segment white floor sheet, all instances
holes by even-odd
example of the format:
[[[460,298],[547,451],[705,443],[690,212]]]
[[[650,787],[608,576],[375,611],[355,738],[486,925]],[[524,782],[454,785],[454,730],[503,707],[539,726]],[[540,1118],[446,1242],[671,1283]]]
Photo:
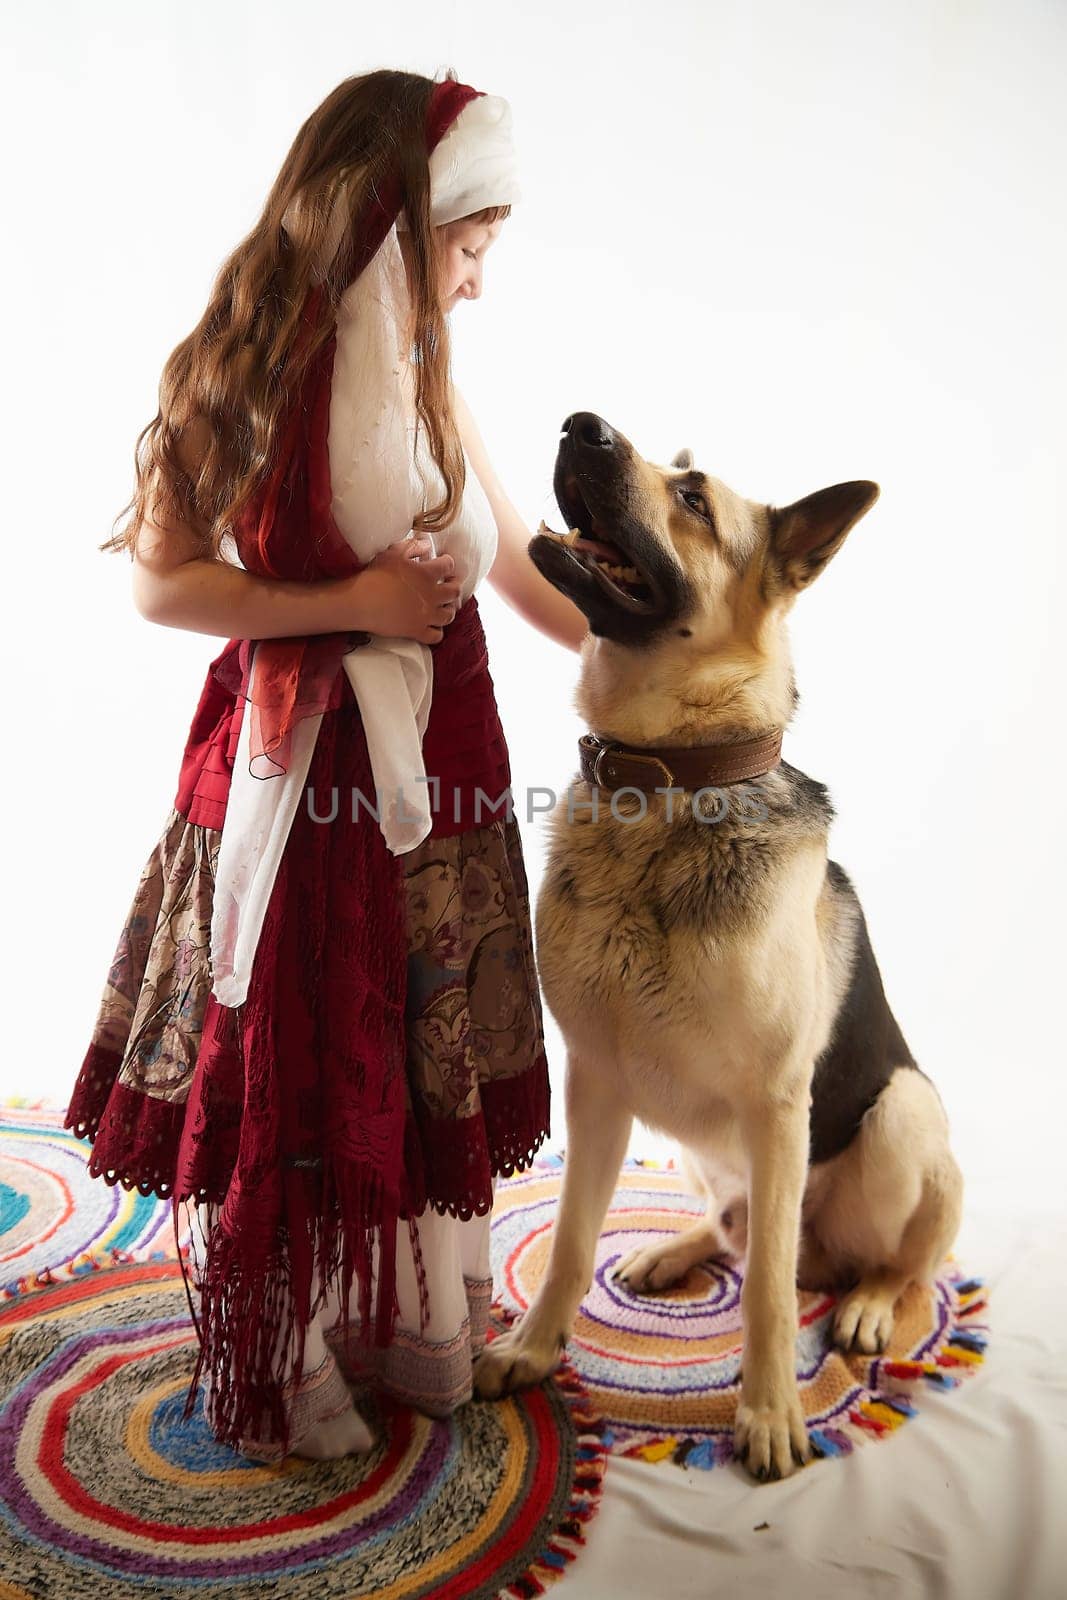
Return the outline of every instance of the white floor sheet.
[[[930,1596],[943,1600],[1063,1600],[1067,1595],[1067,1215],[1005,1214],[978,1204],[968,1208],[954,1254],[967,1272],[985,1279],[990,1295],[990,1343],[984,1364],[953,1393],[922,1393],[920,1414],[885,1440],[858,1449],[848,1458],[821,1461],[781,1484],[758,1485],[735,1466],[706,1472],[618,1459],[609,1462],[601,1511],[588,1530],[588,1547],[553,1592],[588,1600],[858,1600],[862,1597]]]

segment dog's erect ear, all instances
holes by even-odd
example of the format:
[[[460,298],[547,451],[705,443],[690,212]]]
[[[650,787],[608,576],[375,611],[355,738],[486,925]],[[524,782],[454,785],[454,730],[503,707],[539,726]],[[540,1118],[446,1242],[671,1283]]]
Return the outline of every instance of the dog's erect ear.
[[[849,530],[874,504],[880,493],[878,484],[862,480],[841,483],[816,492],[784,508],[768,507],[771,524],[771,551],[785,582],[798,591],[814,580],[841,546]]]
[[[679,451],[673,459],[671,463],[672,468],[683,470],[690,470],[693,466],[693,453],[691,449],[687,447]]]

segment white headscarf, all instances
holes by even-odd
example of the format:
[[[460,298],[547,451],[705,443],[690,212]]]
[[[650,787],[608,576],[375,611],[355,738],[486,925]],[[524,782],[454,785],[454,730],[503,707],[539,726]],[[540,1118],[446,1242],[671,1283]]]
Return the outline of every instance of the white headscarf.
[[[345,292],[339,305],[329,421],[329,452],[333,517],[362,564],[411,532],[415,514],[441,495],[444,485],[421,430],[417,452],[413,385],[404,342],[412,311],[398,233],[408,222],[402,210],[371,261]],[[322,715],[300,718],[293,730],[289,770],[268,779],[249,772],[249,716],[245,708],[231,781],[215,879],[210,955],[214,997],[228,1007],[242,1004],[278,864],[304,787]],[[421,752],[434,686],[430,648],[415,639],[372,634],[369,642],[341,659],[361,712],[375,784],[381,796],[380,827],[394,855],[414,849],[432,830],[431,796]],[[488,206],[514,203],[519,198],[509,104],[499,96],[479,95],[465,105],[429,156],[431,225],[440,226]],[[438,536],[434,552],[452,555],[463,604],[493,563],[497,534],[493,512],[468,460],[465,496],[456,518]],[[336,826],[350,825],[350,796],[339,794]],[[316,814],[329,816],[332,796],[315,796]],[[358,825],[371,825],[374,819],[363,811]]]

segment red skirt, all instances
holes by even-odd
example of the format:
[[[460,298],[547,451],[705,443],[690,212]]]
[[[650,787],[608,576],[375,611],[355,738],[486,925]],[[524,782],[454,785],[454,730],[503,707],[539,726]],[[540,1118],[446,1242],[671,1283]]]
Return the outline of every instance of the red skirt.
[[[356,826],[344,820],[318,824],[299,806],[281,860],[249,982],[266,996],[284,1034],[252,1043],[239,1037],[235,1012],[212,997],[208,962],[213,881],[243,704],[237,706],[210,670],[188,737],[175,806],[146,865],[109,972],[91,1041],[68,1107],[66,1126],[93,1140],[89,1172],[139,1192],[223,1201],[239,1156],[242,1129],[256,1116],[254,1085],[262,1076],[250,1048],[315,1058],[335,1047],[358,1060],[378,1026],[367,1005],[345,1008],[345,955],[358,948],[361,962],[373,959],[375,944],[354,868],[356,827],[377,826],[365,811]],[[549,1130],[549,1090],[526,878],[517,822],[492,804],[509,790],[510,770],[475,599],[471,597],[434,651],[435,689],[423,750],[427,773],[441,775],[440,802],[429,838],[397,860],[398,892],[393,914],[405,924],[408,953],[407,1030],[409,1097],[403,1166],[412,1200],[463,1217],[491,1208],[493,1176],[527,1165]],[[343,671],[319,731],[306,784],[321,798],[335,785],[346,798],[351,775],[345,759],[360,734],[358,705]],[[328,881],[333,922],[322,920]],[[232,640],[211,667],[238,648]]]

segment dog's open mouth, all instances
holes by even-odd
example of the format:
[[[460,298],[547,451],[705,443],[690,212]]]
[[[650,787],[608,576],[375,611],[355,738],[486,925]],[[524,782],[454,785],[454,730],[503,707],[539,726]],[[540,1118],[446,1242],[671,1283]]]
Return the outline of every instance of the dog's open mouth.
[[[552,529],[542,520],[538,532],[566,548],[585,569],[592,573],[613,598],[629,609],[650,613],[658,608],[658,596],[654,586],[632,556],[618,544],[618,533],[604,527],[585,502],[575,482],[571,480],[567,483],[568,503],[562,507],[576,525],[563,534]]]

